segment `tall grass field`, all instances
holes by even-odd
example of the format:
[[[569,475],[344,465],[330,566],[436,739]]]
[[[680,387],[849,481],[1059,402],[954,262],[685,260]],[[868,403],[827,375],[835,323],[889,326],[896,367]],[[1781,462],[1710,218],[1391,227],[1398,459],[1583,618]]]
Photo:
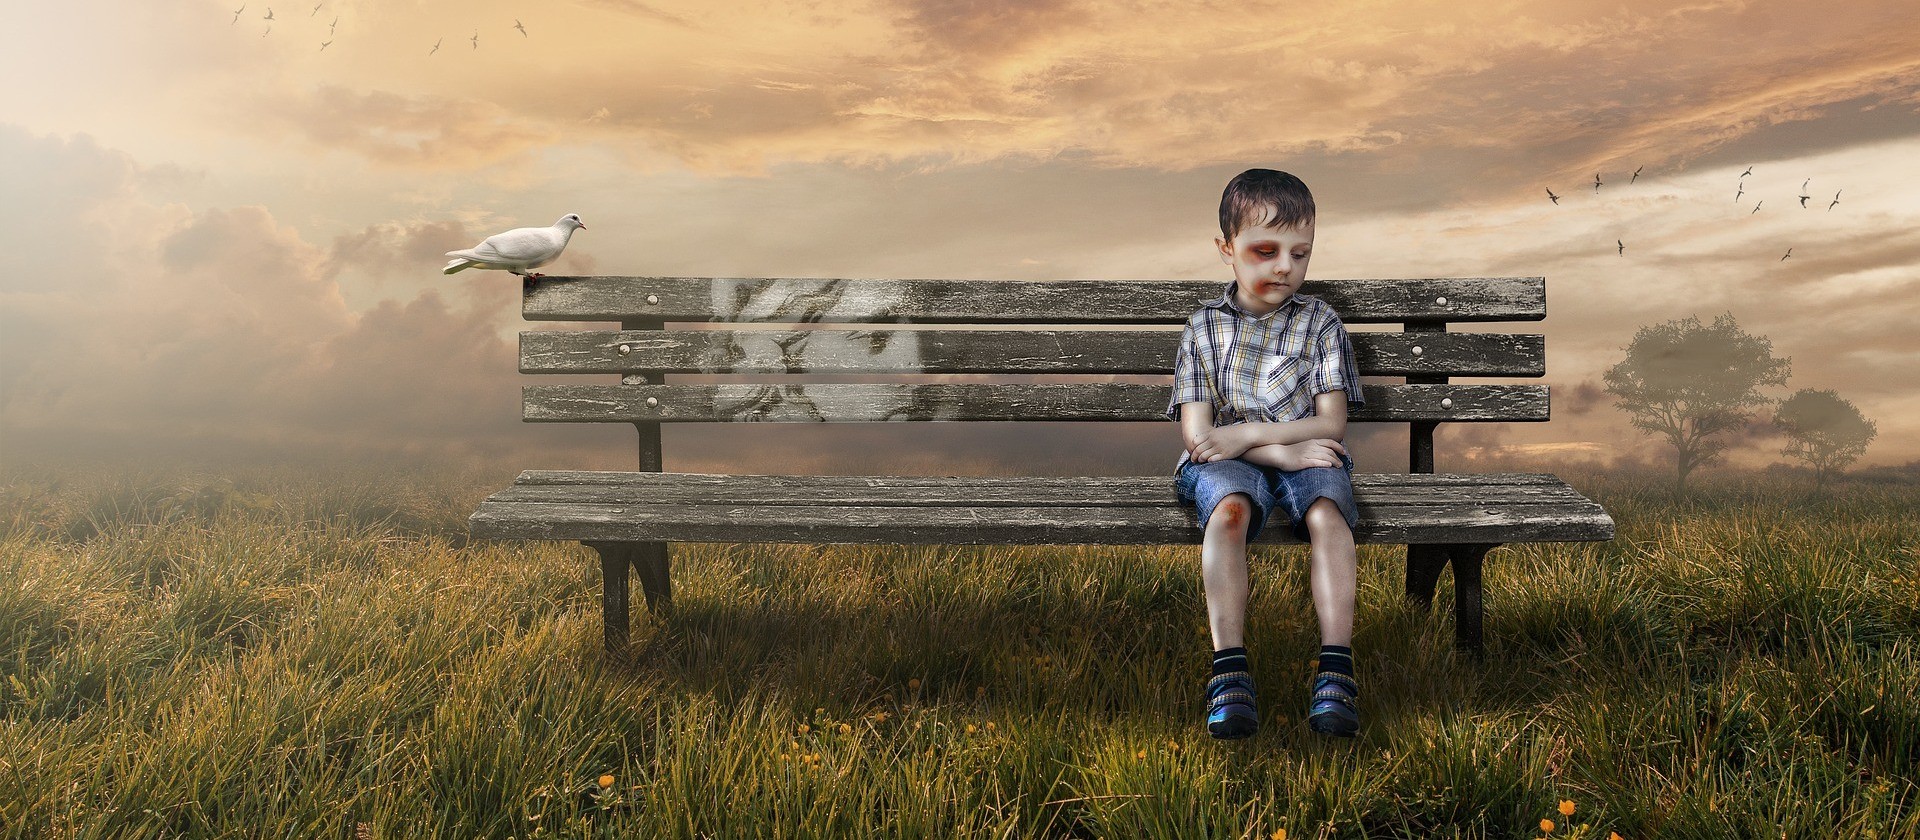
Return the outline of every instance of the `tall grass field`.
[[[465,516],[511,477],[352,472],[120,473],[10,469],[0,485],[0,836],[28,838],[907,837],[1271,837],[1920,838],[1920,486],[1730,477],[1676,500],[1666,480],[1597,476],[1573,482],[1615,515],[1620,535],[1612,543],[1505,545],[1485,561],[1487,656],[1478,661],[1455,649],[1447,576],[1430,614],[1403,604],[1403,548],[1362,546],[1355,646],[1363,720],[1360,738],[1341,742],[1310,734],[1302,720],[1317,640],[1303,547],[1254,548],[1250,648],[1263,726],[1248,742],[1212,742],[1202,724],[1209,649],[1196,546],[979,547],[674,544],[675,610],[651,618],[635,590],[633,660],[615,663],[602,653],[599,562],[577,543],[468,542]]]

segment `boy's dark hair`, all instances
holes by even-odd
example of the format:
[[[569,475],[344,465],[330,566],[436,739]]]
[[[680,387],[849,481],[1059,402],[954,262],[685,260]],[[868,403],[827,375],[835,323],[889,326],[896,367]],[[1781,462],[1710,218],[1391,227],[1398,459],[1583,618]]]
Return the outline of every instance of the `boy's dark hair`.
[[[1316,211],[1311,192],[1299,178],[1287,172],[1260,168],[1246,170],[1233,178],[1223,192],[1219,210],[1219,216],[1223,237],[1229,241],[1241,230],[1256,226],[1295,227],[1315,221]]]

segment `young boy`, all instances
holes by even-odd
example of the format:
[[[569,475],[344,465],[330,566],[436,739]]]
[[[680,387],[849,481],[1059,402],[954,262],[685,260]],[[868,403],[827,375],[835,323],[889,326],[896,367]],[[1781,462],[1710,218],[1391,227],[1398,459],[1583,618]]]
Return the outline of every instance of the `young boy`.
[[[1353,465],[1343,444],[1348,404],[1363,402],[1353,352],[1342,322],[1325,302],[1297,293],[1306,275],[1314,237],[1315,207],[1309,189],[1293,174],[1252,168],[1233,178],[1224,191],[1219,212],[1222,237],[1214,241],[1234,276],[1220,297],[1207,302],[1188,319],[1179,348],[1168,418],[1179,421],[1185,448],[1176,466],[1176,495],[1193,506],[1203,527],[1202,570],[1214,650],[1213,674],[1207,685],[1209,734],[1217,738],[1245,738],[1257,730],[1256,697],[1243,642],[1249,588],[1247,549],[1276,505],[1286,513],[1296,537],[1311,542],[1311,587],[1323,642],[1309,702],[1308,723],[1312,731],[1351,738],[1359,726],[1350,646],[1356,587],[1356,557],[1352,529],[1358,520],[1350,482]]]

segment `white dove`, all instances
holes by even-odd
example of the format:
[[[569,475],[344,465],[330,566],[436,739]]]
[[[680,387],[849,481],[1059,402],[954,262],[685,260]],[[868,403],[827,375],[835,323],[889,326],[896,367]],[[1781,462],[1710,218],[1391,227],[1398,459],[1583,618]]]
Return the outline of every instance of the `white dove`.
[[[529,274],[527,270],[547,265],[559,257],[568,243],[574,230],[586,228],[577,214],[568,214],[549,227],[534,227],[518,228],[488,237],[473,248],[448,252],[447,256],[455,258],[444,267],[443,274],[451,274],[470,268],[505,270],[530,279],[545,276],[538,273]]]

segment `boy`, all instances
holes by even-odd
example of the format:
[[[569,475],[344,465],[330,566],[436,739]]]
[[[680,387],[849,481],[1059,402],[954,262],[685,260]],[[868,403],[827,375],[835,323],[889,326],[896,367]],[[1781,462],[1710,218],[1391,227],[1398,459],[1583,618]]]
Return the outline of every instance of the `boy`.
[[[1180,423],[1185,448],[1176,466],[1176,493],[1183,503],[1193,504],[1203,528],[1202,570],[1214,650],[1213,673],[1207,685],[1209,734],[1217,738],[1245,738],[1257,731],[1256,698],[1243,642],[1249,587],[1247,549],[1276,505],[1285,510],[1297,538],[1311,542],[1311,589],[1323,640],[1307,718],[1312,731],[1351,738],[1359,728],[1351,650],[1357,562],[1352,529],[1358,520],[1349,480],[1353,465],[1343,444],[1348,402],[1363,402],[1351,344],[1339,317],[1320,299],[1296,294],[1305,277],[1314,237],[1315,208],[1309,189],[1293,174],[1253,168],[1235,177],[1224,190],[1219,212],[1222,235],[1215,243],[1235,276],[1220,297],[1207,302],[1189,318],[1181,339],[1168,417]]]

